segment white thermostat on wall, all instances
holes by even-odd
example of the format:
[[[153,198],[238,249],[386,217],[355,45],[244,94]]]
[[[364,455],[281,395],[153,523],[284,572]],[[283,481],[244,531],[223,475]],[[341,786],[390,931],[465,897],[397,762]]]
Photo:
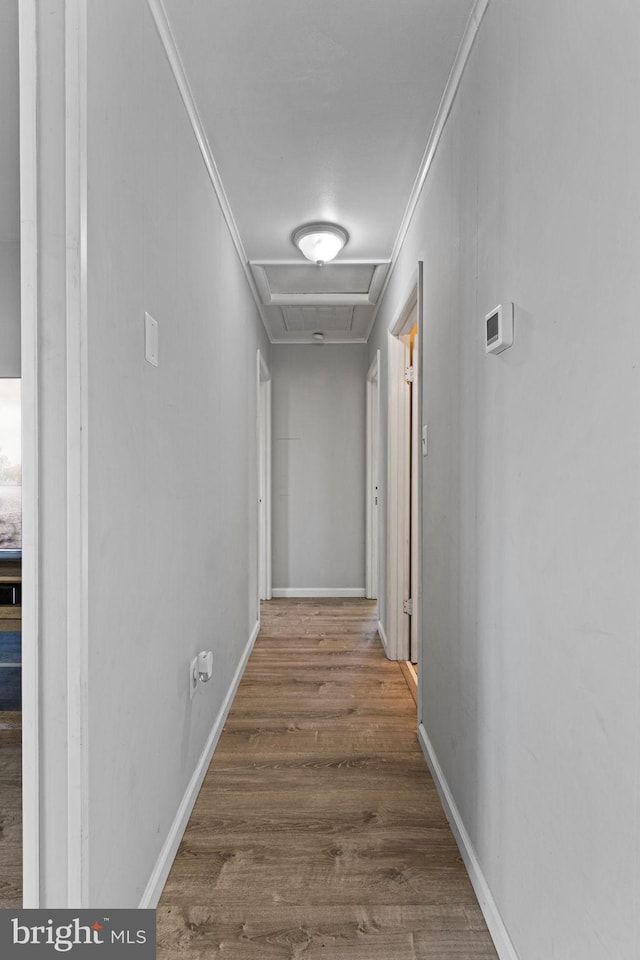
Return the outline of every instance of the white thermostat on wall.
[[[509,302],[498,306],[485,316],[485,352],[497,354],[501,353],[513,344],[514,331],[513,314],[513,303]]]

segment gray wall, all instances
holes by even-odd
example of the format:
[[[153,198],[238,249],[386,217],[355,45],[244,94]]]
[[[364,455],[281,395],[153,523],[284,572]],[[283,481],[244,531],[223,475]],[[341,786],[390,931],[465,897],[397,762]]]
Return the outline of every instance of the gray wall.
[[[429,423],[429,455],[425,463],[424,620],[421,673],[423,722],[520,960],[548,957],[633,960],[640,955],[640,935],[633,921],[640,893],[638,818],[640,810],[640,704],[638,571],[640,567],[640,444],[638,439],[640,324],[640,223],[637,204],[640,151],[637,98],[640,81],[640,8],[636,3],[557,0],[492,0],[368,348],[386,350],[387,331],[420,257],[425,260],[424,421]],[[515,345],[501,357],[484,357],[481,319],[498,302],[516,302]]]
[[[18,65],[18,0],[0,0],[0,132],[0,249],[0,377],[20,377],[20,190],[19,167],[19,88]]]
[[[365,416],[366,348],[365,344],[327,345],[274,345],[272,354],[273,426],[273,589],[364,589],[365,495],[365,457],[366,423]]]
[[[257,618],[257,524],[256,349],[270,355],[267,341],[145,0],[94,0],[88,7],[89,342],[88,347],[89,499],[91,514],[88,561],[89,583],[90,902],[113,906],[137,905]],[[214,678],[189,701],[188,663],[202,648],[214,651]],[[151,367],[143,357],[143,312],[148,311],[159,321],[159,367]]]

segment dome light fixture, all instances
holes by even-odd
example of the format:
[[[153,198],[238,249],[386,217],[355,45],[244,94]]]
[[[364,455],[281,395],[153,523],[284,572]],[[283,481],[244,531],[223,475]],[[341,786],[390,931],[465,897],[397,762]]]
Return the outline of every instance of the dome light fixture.
[[[347,232],[341,227],[335,224],[322,222],[316,222],[299,227],[292,235],[292,241],[300,250],[305,258],[320,266],[334,259],[349,240]]]
[[[312,338],[315,342],[322,343],[324,340],[324,333],[319,331],[317,331],[312,334]]]

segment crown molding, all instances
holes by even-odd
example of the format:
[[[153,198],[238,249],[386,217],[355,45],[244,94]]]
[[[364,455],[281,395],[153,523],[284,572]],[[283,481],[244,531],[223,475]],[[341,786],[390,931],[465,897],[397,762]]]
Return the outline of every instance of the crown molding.
[[[394,245],[390,259],[391,263],[380,292],[367,337],[371,334],[381,305],[417,207],[460,85],[462,77],[482,21],[491,0],[476,0],[472,9],[442,96],[438,109],[412,189]]]
[[[172,28],[162,0],[146,0],[153,19],[196,139],[207,171],[250,289],[267,335],[271,339],[260,296],[255,284],[248,260],[230,204],[197,107],[178,48]]]

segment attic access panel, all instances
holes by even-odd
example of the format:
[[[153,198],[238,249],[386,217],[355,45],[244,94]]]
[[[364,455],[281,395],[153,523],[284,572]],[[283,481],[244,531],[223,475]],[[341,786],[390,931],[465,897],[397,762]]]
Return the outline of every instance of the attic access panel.
[[[347,266],[327,265],[320,267],[313,265],[294,266],[276,265],[264,267],[268,283],[273,295],[299,294],[333,294],[337,293],[354,294],[368,294],[373,277],[375,266],[368,264]]]
[[[298,261],[252,261],[250,265],[263,305],[291,305],[304,306],[311,305],[340,306],[376,303],[380,290],[389,267],[389,261],[346,262],[342,261],[320,266]]]

